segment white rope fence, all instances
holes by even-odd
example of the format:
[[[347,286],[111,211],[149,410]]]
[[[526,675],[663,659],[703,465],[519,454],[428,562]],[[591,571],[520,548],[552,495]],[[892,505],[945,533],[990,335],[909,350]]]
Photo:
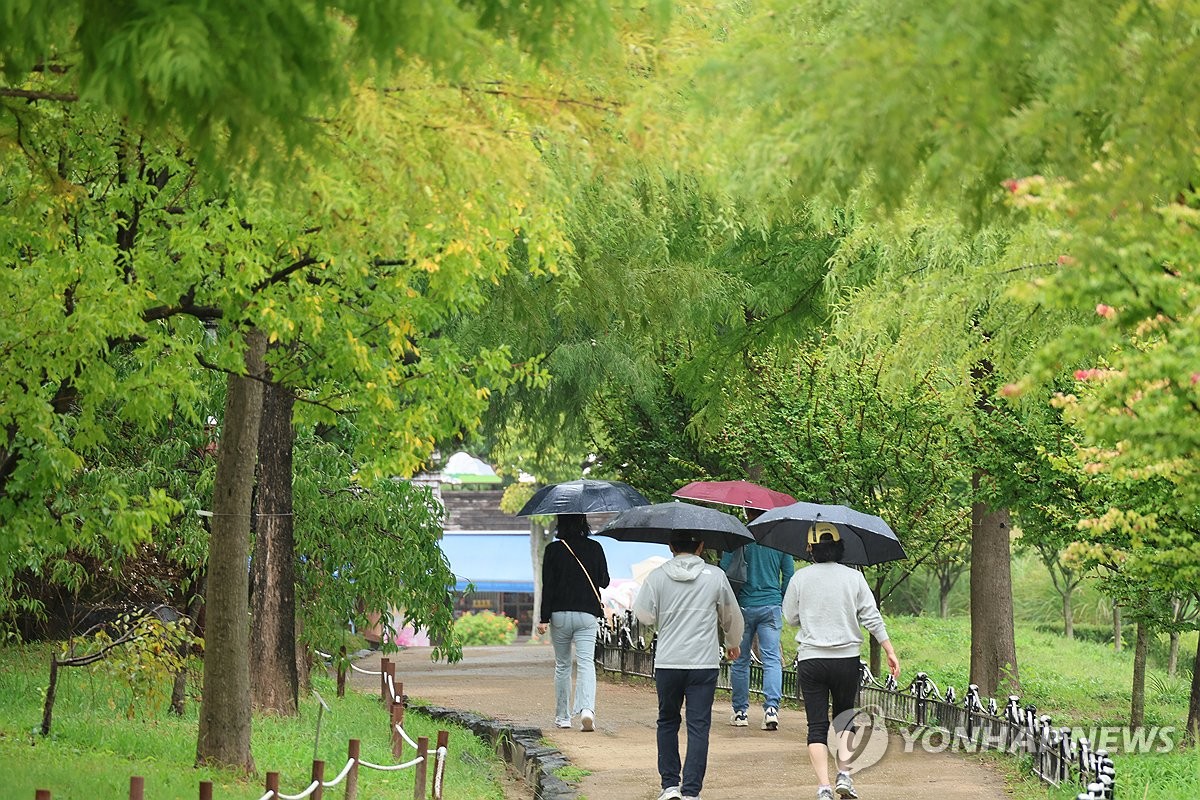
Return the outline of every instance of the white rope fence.
[[[350,669],[361,674],[368,675],[383,675],[382,671],[377,671],[365,670],[350,662],[348,665]],[[318,650],[313,651],[319,656],[327,661],[332,662],[334,657],[331,655]]]
[[[349,665],[362,674],[380,676],[382,698],[389,710],[389,730],[393,756],[400,764],[376,764],[360,758],[360,740],[349,739],[349,754],[346,763],[333,780],[324,780],[325,761],[312,761],[312,778],[304,790],[296,794],[286,794],[279,789],[280,773],[266,772],[265,792],[258,800],[301,800],[312,797],[316,800],[324,800],[323,792],[345,782],[345,797],[357,797],[358,766],[391,773],[414,768],[413,787],[413,800],[427,800],[428,764],[431,754],[433,759],[432,800],[443,800],[443,784],[448,751],[449,731],[438,729],[436,745],[431,751],[428,737],[419,737],[415,742],[403,727],[404,703],[403,684],[395,682],[395,665],[384,657],[379,671],[370,671]],[[144,780],[141,776],[131,776],[129,800],[144,800]],[[211,781],[200,781],[199,800],[213,800],[213,786]],[[343,667],[348,663],[343,649],[339,665],[339,697],[344,683]],[[36,789],[36,800],[52,800],[50,790]],[[417,756],[406,761],[402,761],[405,744],[414,749]],[[331,655],[316,651],[320,657],[331,661]],[[321,698],[322,707],[327,710],[327,706]],[[318,715],[318,737],[320,728]]]
[[[383,659],[380,670],[365,670],[349,664],[351,668],[362,674],[380,676],[382,699],[390,709],[393,755],[401,757],[405,743],[418,753],[414,758],[396,764],[378,764],[359,758],[359,740],[351,740],[349,757],[336,777],[328,781],[323,780],[324,762],[313,761],[313,777],[310,783],[302,792],[292,795],[281,792],[278,787],[278,773],[267,773],[267,791],[258,800],[302,800],[315,794],[319,797],[319,790],[336,787],[344,781],[348,781],[347,796],[356,790],[357,766],[384,772],[396,772],[411,768],[416,770],[414,781],[414,798],[421,800],[425,799],[426,770],[430,752],[427,738],[419,737],[415,742],[403,727],[404,705],[403,685],[395,682],[394,667],[388,659]],[[433,751],[435,769],[433,791],[433,800],[442,800],[442,786],[447,755],[448,732],[439,730],[437,746]],[[318,650],[316,654],[327,661],[333,661],[333,656]]]

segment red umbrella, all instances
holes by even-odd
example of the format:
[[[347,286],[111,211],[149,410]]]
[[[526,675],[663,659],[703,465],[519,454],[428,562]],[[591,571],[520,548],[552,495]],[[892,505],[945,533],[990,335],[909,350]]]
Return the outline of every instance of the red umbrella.
[[[674,492],[672,496],[718,504],[763,510],[790,505],[796,502],[792,496],[746,481],[695,481]]]

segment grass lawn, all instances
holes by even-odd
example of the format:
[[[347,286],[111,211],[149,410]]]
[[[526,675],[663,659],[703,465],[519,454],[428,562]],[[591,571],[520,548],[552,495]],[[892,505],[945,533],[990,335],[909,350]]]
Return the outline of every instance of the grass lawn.
[[[194,768],[198,706],[191,698],[184,718],[139,706],[130,717],[128,689],[91,667],[60,670],[51,736],[39,736],[51,648],[48,644],[0,648],[0,783],[5,800],[33,800],[36,788],[50,789],[55,800],[117,800],[128,797],[129,776],[144,776],[148,800],[196,799],[200,780],[212,780],[217,800],[257,800],[264,792],[263,776],[268,770],[281,772],[281,792],[297,795],[307,787],[314,756],[318,703],[314,696],[304,697],[299,718],[255,717],[251,744],[260,776],[247,779],[226,771]],[[338,700],[333,681],[314,675],[314,686],[332,709],[322,714],[318,757],[326,762],[326,780],[334,778],[346,763],[349,738],[361,740],[361,758],[377,764],[392,764],[387,716],[379,700],[353,692]],[[506,767],[470,730],[451,727],[445,783],[447,797],[469,800],[504,800],[499,777]],[[386,772],[359,768],[359,799],[380,800],[413,796],[413,770]],[[432,745],[444,723],[409,712],[404,728],[414,740],[427,735]],[[343,785],[326,794],[341,797]],[[406,748],[405,761],[414,757],[411,748]]]
[[[1016,629],[1017,658],[1022,691],[1022,705],[1032,704],[1053,718],[1055,725],[1090,731],[1103,725],[1124,728],[1128,721],[1132,680],[1132,649],[1115,652],[1111,645],[1073,640],[1018,622]],[[968,617],[937,617],[885,616],[889,632],[902,664],[901,685],[906,686],[919,670],[927,673],[942,692],[951,685],[961,698],[966,688],[970,659],[970,626]],[[1140,800],[1145,797],[1178,800],[1200,797],[1200,748],[1184,750],[1176,746],[1170,752],[1115,755],[1119,797]],[[1182,667],[1173,679],[1152,656],[1146,684],[1146,727],[1171,727],[1170,740],[1176,744],[1185,724],[1191,675]],[[1009,774],[1014,797],[1029,800],[1037,798],[1074,799],[1079,788],[1052,789],[1027,776],[1026,766],[1009,757],[995,756],[995,763]],[[1181,662],[1189,665],[1196,649],[1196,633],[1185,636],[1181,648]],[[789,627],[784,636],[785,663],[795,655],[794,628]]]

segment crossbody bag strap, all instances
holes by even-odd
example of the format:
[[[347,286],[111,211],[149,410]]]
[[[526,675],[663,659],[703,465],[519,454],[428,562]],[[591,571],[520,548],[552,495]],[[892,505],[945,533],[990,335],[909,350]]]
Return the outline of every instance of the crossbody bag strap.
[[[603,609],[603,602],[594,582],[587,569],[571,547],[566,541],[559,539],[579,564],[584,573],[587,578],[596,598]]]

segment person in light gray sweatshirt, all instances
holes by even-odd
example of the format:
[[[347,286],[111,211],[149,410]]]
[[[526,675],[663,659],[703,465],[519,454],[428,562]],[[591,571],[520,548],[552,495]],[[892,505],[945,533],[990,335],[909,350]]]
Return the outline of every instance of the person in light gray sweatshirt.
[[[860,657],[864,626],[886,652],[890,673],[897,678],[899,674],[899,661],[870,588],[859,571],[839,563],[844,555],[844,544],[837,526],[820,521],[808,533],[808,549],[815,563],[796,572],[789,584],[783,600],[783,616],[791,625],[798,625],[797,675],[808,721],[808,753],[818,780],[817,798],[830,800],[834,797],[852,799],[858,797],[849,773],[850,765],[842,757],[847,748],[860,676]],[[833,720],[838,727],[839,741],[836,786],[829,785],[828,750],[829,711],[832,700]]]
[[[634,602],[633,612],[642,624],[657,626],[655,657],[655,680],[658,697],[657,739],[658,762],[662,791],[658,800],[699,800],[706,770],[713,703],[722,653],[717,628],[721,628],[730,660],[738,658],[744,623],[738,602],[722,569],[701,559],[705,544],[685,531],[670,540],[673,559],[655,569],[646,578]],[[688,741],[681,772],[679,748],[680,712],[685,704]]]

